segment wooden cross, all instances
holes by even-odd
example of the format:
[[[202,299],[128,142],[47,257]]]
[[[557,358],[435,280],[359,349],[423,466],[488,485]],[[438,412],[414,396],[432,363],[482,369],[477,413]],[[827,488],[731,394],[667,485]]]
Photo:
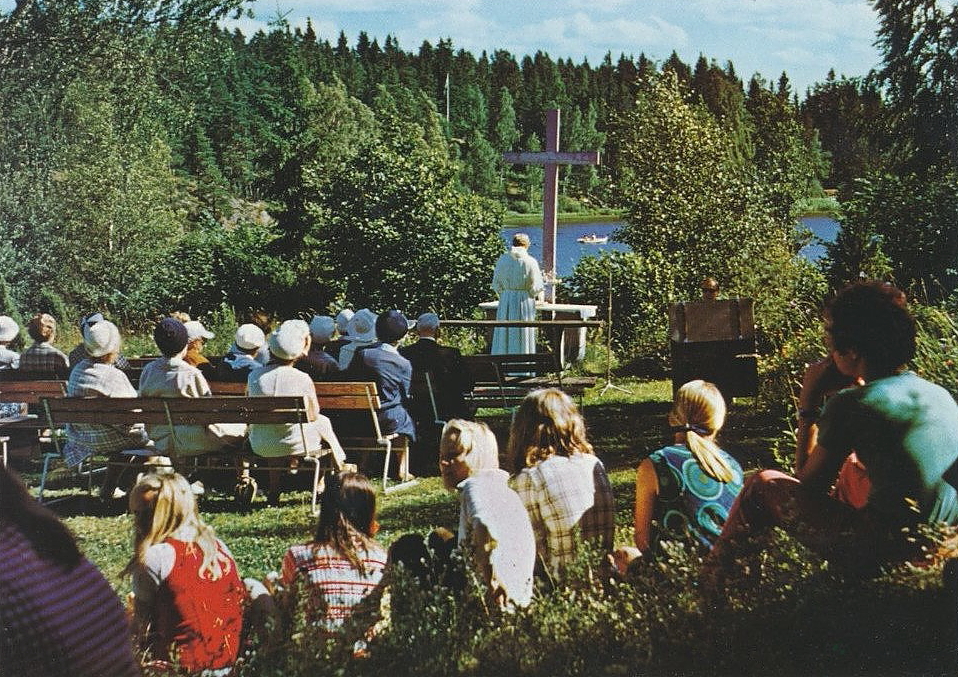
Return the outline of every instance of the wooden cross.
[[[571,152],[559,152],[560,119],[560,111],[556,109],[546,110],[546,142],[545,151],[541,152],[524,151],[503,153],[503,161],[515,164],[535,164],[544,165],[543,209],[543,234],[542,253],[546,302],[555,303],[555,281],[558,175],[558,164],[581,165],[600,165],[600,155],[598,151]]]

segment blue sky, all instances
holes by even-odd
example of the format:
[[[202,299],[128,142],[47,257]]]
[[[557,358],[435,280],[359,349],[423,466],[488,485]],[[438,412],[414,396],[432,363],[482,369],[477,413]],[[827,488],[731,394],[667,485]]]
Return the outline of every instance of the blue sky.
[[[730,59],[743,80],[757,72],[774,81],[784,69],[800,95],[814,82],[824,80],[829,69],[850,76],[862,76],[880,62],[874,43],[877,17],[866,0],[522,0],[256,0],[252,5],[256,18],[229,22],[250,35],[280,14],[293,26],[304,26],[309,16],[318,35],[334,42],[342,29],[352,45],[361,30],[382,43],[388,33],[399,39],[400,48],[414,52],[425,39],[434,44],[441,38],[451,38],[455,47],[467,49],[478,56],[482,50],[507,49],[518,57],[542,50],[557,58],[587,59],[596,66],[608,50],[616,59],[620,53],[638,55],[641,51],[654,60],[665,60],[673,50],[692,65],[700,53],[723,64]]]

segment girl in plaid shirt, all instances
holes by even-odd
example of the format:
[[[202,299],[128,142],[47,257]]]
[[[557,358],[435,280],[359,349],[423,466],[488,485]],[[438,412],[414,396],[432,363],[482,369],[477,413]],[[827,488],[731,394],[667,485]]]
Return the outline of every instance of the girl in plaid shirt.
[[[554,387],[530,392],[520,405],[511,427],[508,451],[518,472],[514,479],[515,489],[528,511],[535,535],[540,571],[554,580],[561,575],[563,568],[575,560],[578,541],[582,539],[590,540],[611,551],[614,534],[614,503],[610,483],[602,463],[594,454],[593,447],[587,440],[584,420],[575,404],[567,394]]]

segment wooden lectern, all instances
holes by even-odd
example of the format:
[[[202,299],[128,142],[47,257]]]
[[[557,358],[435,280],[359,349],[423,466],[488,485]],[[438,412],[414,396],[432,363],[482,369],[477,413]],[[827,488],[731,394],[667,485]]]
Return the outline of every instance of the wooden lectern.
[[[669,309],[673,394],[687,381],[701,379],[714,383],[728,402],[735,396],[752,396],[758,394],[757,361],[752,299],[731,299],[727,300],[703,300],[673,304]]]

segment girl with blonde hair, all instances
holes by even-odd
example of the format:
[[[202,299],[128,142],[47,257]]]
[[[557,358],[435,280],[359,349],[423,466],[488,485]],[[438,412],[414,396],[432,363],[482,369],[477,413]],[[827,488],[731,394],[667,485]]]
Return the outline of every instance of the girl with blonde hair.
[[[473,560],[486,587],[489,600],[496,606],[526,606],[531,602],[533,590],[533,576],[536,554],[535,538],[529,517],[519,496],[508,485],[508,473],[499,468],[497,440],[486,424],[454,418],[445,425],[440,442],[439,465],[446,489],[458,493],[460,504],[458,543],[472,546]]]
[[[132,576],[136,625],[153,658],[162,663],[170,663],[192,671],[202,670],[211,675],[228,674],[236,660],[239,652],[246,590],[233,557],[211,527],[203,522],[199,514],[195,497],[187,480],[179,474],[162,475],[146,473],[130,494],[130,508],[134,515],[135,531],[134,554],[126,570]]]
[[[511,429],[508,450],[517,471],[513,485],[527,509],[535,534],[538,558],[545,573],[554,578],[561,574],[561,570],[575,559],[579,539],[594,540],[603,548],[611,548],[614,532],[614,506],[611,487],[603,465],[594,454],[592,445],[587,441],[585,423],[577,407],[568,395],[554,387],[531,392],[523,400],[514,418]]]
[[[720,532],[733,502],[742,487],[743,473],[737,461],[719,447],[715,440],[724,423],[726,412],[725,401],[716,385],[700,380],[694,380],[683,385],[679,390],[668,418],[674,443],[653,452],[637,468],[634,537],[636,547],[643,554],[648,553],[660,537],[680,537],[691,533],[705,548],[710,547]]]

